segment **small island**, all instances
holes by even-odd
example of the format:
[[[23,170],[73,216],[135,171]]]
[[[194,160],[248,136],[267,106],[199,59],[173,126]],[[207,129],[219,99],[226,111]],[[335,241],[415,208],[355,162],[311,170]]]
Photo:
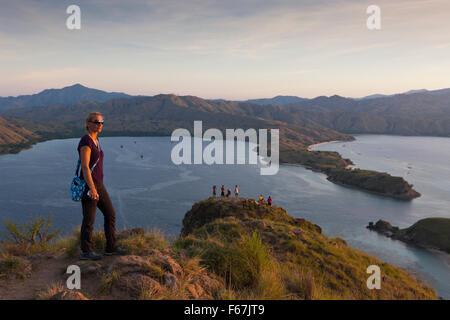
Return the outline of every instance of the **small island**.
[[[288,164],[299,164],[304,166],[309,169],[326,174],[328,180],[341,186],[353,188],[379,195],[402,200],[411,200],[422,195],[414,190],[412,185],[410,184],[401,177],[392,176],[387,173],[370,170],[362,170],[357,168],[353,168],[354,164],[350,159],[344,159],[338,152],[321,151],[295,150],[293,149],[280,152],[280,162]]]
[[[387,173],[370,170],[352,169],[339,169],[330,169],[325,172],[328,174],[328,180],[337,184],[347,187],[361,189],[371,193],[398,199],[403,200],[411,200],[421,196],[421,194],[414,190],[412,185],[410,184],[401,177],[392,176]]]
[[[432,249],[437,249],[445,252],[450,253],[450,218],[427,218],[418,221],[413,225],[408,228],[402,229],[391,225],[389,222],[382,220],[377,221],[376,223],[370,222],[367,228],[391,238],[422,247]]]

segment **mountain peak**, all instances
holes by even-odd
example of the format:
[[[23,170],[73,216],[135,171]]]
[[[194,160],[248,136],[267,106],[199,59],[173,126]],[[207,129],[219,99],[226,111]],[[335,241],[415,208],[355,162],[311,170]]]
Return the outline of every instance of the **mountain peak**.
[[[64,87],[63,89],[68,88],[86,88],[86,89],[88,88],[79,83],[77,83],[71,86]]]
[[[46,89],[36,94],[5,98],[0,101],[0,112],[10,109],[25,107],[30,107],[55,104],[64,105],[77,104],[75,103],[86,101],[91,101],[104,102],[111,99],[122,98],[127,98],[132,96],[118,92],[107,92],[100,90],[86,87],[79,83],[75,83],[75,84],[58,89]]]
[[[331,99],[345,99],[345,98],[339,95],[336,94],[329,97]]]

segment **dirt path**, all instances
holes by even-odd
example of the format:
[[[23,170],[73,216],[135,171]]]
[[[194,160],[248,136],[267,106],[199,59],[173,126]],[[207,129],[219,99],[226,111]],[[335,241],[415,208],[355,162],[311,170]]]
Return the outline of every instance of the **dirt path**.
[[[32,264],[33,270],[30,277],[23,279],[6,279],[0,281],[0,300],[26,300],[35,299],[38,292],[45,289],[50,285],[59,281],[64,286],[66,277],[65,272],[67,266],[71,264],[69,260],[61,257],[45,257],[32,260]]]

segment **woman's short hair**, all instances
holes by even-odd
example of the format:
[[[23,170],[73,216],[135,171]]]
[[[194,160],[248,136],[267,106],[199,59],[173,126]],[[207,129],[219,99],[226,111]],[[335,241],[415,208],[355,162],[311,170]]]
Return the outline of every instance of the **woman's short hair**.
[[[86,121],[87,122],[91,121],[95,116],[100,116],[104,117],[103,116],[100,112],[92,112],[87,116]],[[89,131],[87,124],[86,125],[86,130]]]

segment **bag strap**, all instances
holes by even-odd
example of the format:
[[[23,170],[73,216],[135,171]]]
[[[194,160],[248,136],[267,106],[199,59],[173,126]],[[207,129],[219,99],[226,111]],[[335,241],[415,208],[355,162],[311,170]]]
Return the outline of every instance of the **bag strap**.
[[[91,169],[91,173],[92,173],[100,158],[102,150],[99,142],[97,138],[98,147],[97,145],[97,147],[99,150],[99,157]],[[80,157],[79,157],[75,173],[76,176],[79,177],[79,174],[78,174],[81,164],[81,162]]]
[[[81,161],[79,157],[78,161],[77,166],[75,173],[76,176],[79,177],[79,174],[78,173],[81,165]],[[100,155],[99,157],[93,166],[90,171],[92,172],[90,173],[92,173],[100,158]]]

